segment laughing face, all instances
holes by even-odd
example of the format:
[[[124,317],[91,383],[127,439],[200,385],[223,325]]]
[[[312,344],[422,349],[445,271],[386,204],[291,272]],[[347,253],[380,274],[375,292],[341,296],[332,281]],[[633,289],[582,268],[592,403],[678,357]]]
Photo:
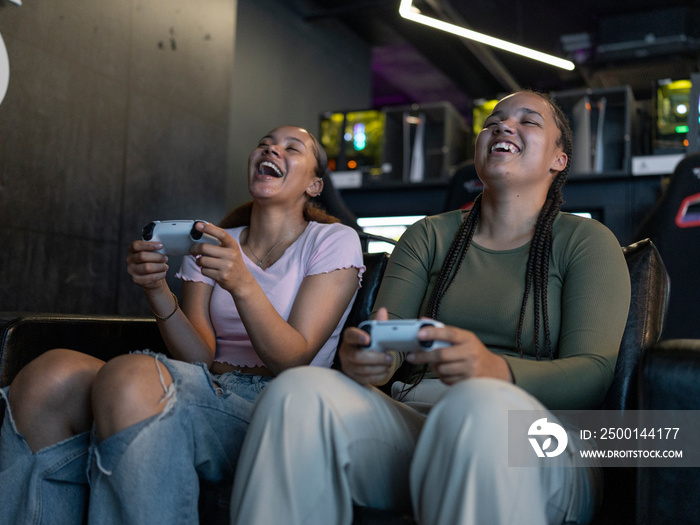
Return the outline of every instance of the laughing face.
[[[322,189],[322,182],[316,173],[318,163],[316,155],[316,144],[311,135],[304,129],[291,126],[282,126],[272,131],[261,139],[257,147],[249,156],[249,187],[252,197],[258,197],[269,198],[278,195],[286,195],[303,198],[307,196],[315,196]]]
[[[475,164],[480,177],[486,185],[504,181],[510,184],[541,184],[548,188],[556,174],[564,169],[567,163],[567,156],[558,144],[561,133],[554,118],[553,109],[544,98],[534,93],[525,92],[512,95],[501,100],[487,119],[476,141]]]

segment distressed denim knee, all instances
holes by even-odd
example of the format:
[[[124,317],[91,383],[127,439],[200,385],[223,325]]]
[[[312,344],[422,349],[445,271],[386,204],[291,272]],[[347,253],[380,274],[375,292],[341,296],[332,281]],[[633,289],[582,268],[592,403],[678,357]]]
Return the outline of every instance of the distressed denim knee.
[[[151,353],[157,365],[165,366],[174,381],[167,387],[161,382],[166,407],[161,413],[114,434],[92,448],[89,521],[104,524],[128,523],[134,525],[158,522],[177,524],[198,524],[199,479],[215,482],[231,479],[251,414],[254,400],[269,379],[239,374],[211,375],[204,365],[185,363]]]
[[[0,523],[37,523],[57,525],[82,524],[84,515],[88,492],[87,474],[89,439],[89,433],[85,432],[43,449],[33,454],[22,435],[18,432],[9,406],[8,397],[9,386],[0,391],[0,409],[4,414],[0,435]]]

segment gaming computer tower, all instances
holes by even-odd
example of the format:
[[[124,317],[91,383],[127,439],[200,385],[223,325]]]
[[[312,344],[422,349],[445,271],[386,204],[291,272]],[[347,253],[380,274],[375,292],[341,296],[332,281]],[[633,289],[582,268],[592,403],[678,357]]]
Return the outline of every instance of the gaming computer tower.
[[[329,166],[340,186],[347,185],[353,187],[371,185],[386,185],[446,180],[450,178],[452,168],[473,155],[471,134],[464,118],[448,101],[361,111],[329,112],[320,115],[320,139],[329,156]]]

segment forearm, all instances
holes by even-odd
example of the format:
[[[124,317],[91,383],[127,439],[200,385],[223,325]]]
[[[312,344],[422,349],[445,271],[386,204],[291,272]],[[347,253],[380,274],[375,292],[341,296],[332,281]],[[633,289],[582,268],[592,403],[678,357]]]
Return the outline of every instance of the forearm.
[[[511,368],[515,385],[516,384],[534,396],[550,409],[588,409],[595,408],[603,399],[612,380],[613,374],[612,369],[607,361],[595,355],[550,360],[537,360],[511,356],[504,356]]]
[[[262,361],[275,375],[291,367],[309,364],[314,355],[303,335],[281,317],[256,282],[244,293],[237,294],[234,298],[240,316],[254,349]]]
[[[210,366],[214,359],[216,343],[213,331],[206,331],[198,330],[189,317],[197,317],[196,311],[186,301],[180,308],[175,297],[165,285],[161,290],[147,293],[147,297],[156,318],[161,335],[171,355],[176,359],[189,362],[201,362]],[[201,319],[200,322],[207,322]]]
[[[233,296],[240,314],[254,348],[260,358],[271,371],[276,374],[288,368],[310,364],[319,351],[331,337],[341,321],[357,289],[358,283],[357,267],[350,267],[305,277],[298,290],[287,320],[281,317],[255,281],[253,287],[246,287],[246,293]]]

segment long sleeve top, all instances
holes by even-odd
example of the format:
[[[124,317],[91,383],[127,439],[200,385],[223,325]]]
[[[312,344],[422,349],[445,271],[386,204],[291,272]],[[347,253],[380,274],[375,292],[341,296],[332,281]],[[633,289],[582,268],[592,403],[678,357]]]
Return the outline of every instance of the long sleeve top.
[[[365,268],[362,257],[361,245],[357,234],[353,229],[341,224],[322,224],[311,221],[306,229],[273,265],[263,270],[243,253],[244,262],[276,310],[286,321],[289,317],[298,291],[304,277],[352,267],[357,268],[358,288]],[[241,366],[259,366],[264,365],[254,349],[232,296],[212,279],[203,275],[193,256],[189,255],[183,258],[182,266],[177,276],[184,280],[204,283],[213,287],[210,303],[211,318],[216,334],[216,350],[215,361]],[[340,333],[352,306],[351,300],[331,336],[311,362],[312,366],[331,367]],[[244,227],[226,230],[238,243]]]
[[[511,250],[497,251],[486,249],[473,242],[452,284],[442,300],[438,320],[446,324],[473,331],[490,350],[504,357],[510,366],[515,383],[536,397],[550,409],[593,409],[602,401],[611,382],[630,303],[630,282],[628,269],[620,245],[613,233],[598,221],[560,212],[553,225],[553,239],[547,290],[549,326],[555,358],[551,360],[543,350],[545,329],[540,329],[540,359],[536,359],[534,347],[533,292],[529,296],[522,334],[523,358],[517,348],[516,336],[525,283],[525,275],[530,243]],[[461,211],[454,211],[421,220],[406,230],[392,254],[374,308],[387,307],[390,318],[408,319],[426,315],[427,303],[453,238],[462,221]]]

